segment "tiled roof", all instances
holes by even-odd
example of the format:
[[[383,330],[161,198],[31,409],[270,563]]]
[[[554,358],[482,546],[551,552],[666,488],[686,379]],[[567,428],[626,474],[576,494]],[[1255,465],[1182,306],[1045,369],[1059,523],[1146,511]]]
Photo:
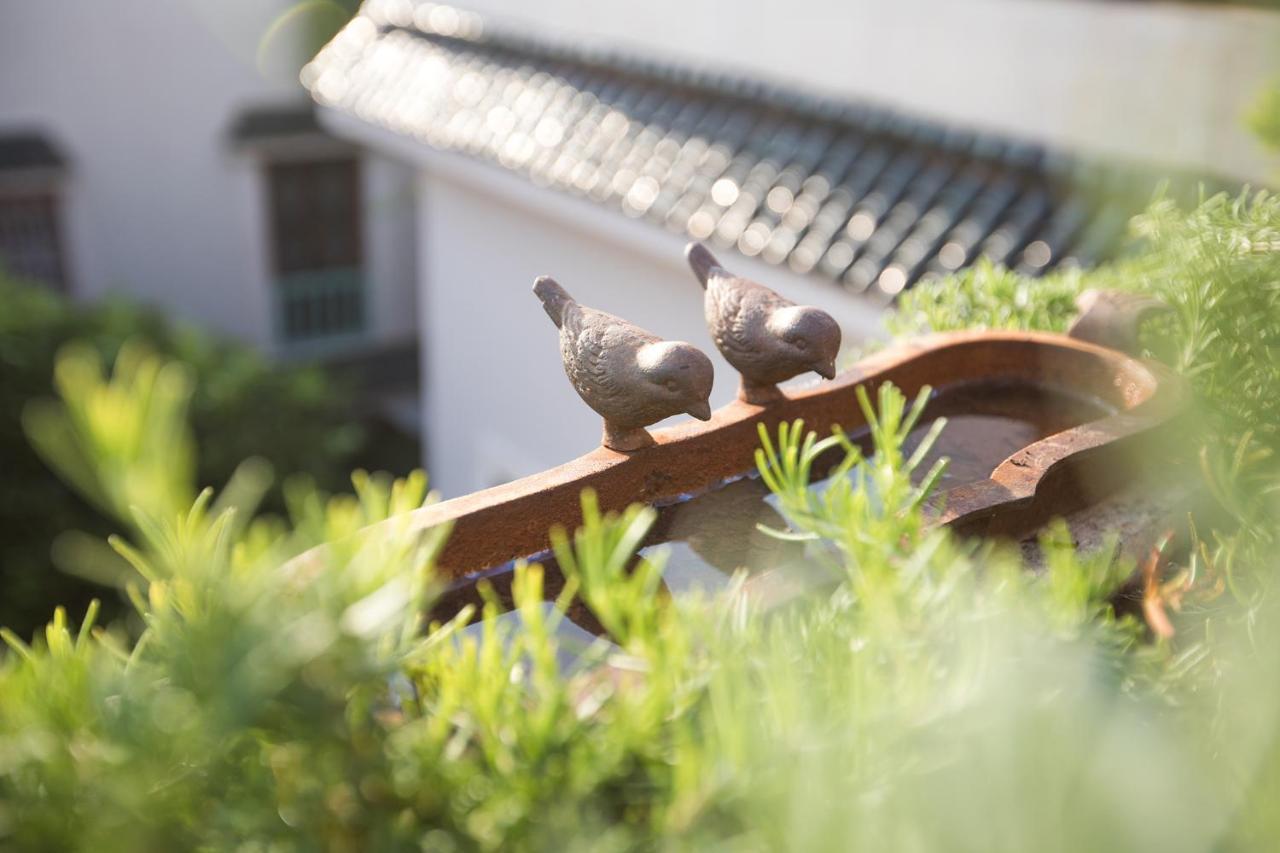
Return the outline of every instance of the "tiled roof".
[[[475,16],[444,6],[400,0],[367,0],[360,13],[304,70],[302,78],[318,102],[433,147],[493,162],[544,186],[575,194],[698,239],[835,281],[852,290],[886,299],[924,277],[959,269],[983,255],[1033,274],[1066,262],[1089,264],[1108,252],[1121,236],[1130,211],[1118,203],[1100,202],[1093,189],[1115,178],[1039,146],[914,118],[880,107],[827,100],[750,80],[592,52],[494,31]]]

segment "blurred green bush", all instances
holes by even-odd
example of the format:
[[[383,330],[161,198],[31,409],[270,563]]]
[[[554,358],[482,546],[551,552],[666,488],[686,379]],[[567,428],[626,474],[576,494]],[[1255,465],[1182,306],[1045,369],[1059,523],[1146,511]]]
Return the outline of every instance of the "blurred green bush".
[[[265,479],[192,494],[185,415],[191,392],[189,372],[126,346],[111,370],[83,347],[59,358],[57,392],[36,417],[54,439],[37,439],[52,465],[130,532],[112,538],[142,633],[97,625],[95,605],[79,620],[63,610],[29,642],[0,627],[0,850],[700,850],[1271,851],[1280,835],[1274,804],[1280,783],[1280,626],[1274,597],[1253,607],[1218,587],[1218,558],[1170,580],[1180,598],[1176,636],[1147,639],[1141,621],[1114,613],[1110,601],[1132,564],[1077,553],[1064,527],[1044,538],[1045,567],[1029,573],[1016,550],[964,542],[923,522],[923,489],[910,476],[925,454],[905,450],[929,390],[912,405],[890,385],[861,397],[875,452],[805,433],[800,421],[761,435],[760,468],[792,532],[809,542],[811,560],[833,572],[834,589],[765,613],[739,583],[711,599],[660,595],[661,552],[629,569],[629,557],[657,516],[648,506],[603,515],[589,490],[582,495],[583,527],[551,532],[566,584],[554,607],[545,605],[541,566],[517,566],[513,592],[523,629],[502,622],[490,596],[478,632],[458,633],[470,614],[429,626],[423,617],[440,585],[431,568],[448,530],[415,530],[407,513],[427,500],[425,477],[353,477],[356,495],[321,500],[307,489],[291,490],[289,522],[254,515]],[[613,643],[565,640],[556,632],[575,596],[605,625]],[[808,488],[812,462],[835,443],[845,447],[844,476],[820,493]],[[1274,559],[1236,568],[1274,577]],[[297,563],[288,558],[320,542],[330,546]]]
[[[1045,535],[1041,571],[1027,571],[1018,550],[962,540],[926,524],[912,470],[926,454],[905,448],[928,391],[912,405],[891,386],[860,396],[875,452],[805,432],[799,421],[762,436],[758,465],[793,538],[836,587],[767,613],[738,585],[710,599],[660,595],[661,551],[633,570],[627,560],[657,517],[651,507],[604,515],[586,492],[582,528],[551,533],[565,588],[547,608],[541,566],[519,566],[512,589],[523,630],[500,620],[496,596],[487,598],[479,631],[459,634],[470,612],[439,626],[423,616],[440,587],[432,562],[448,531],[414,529],[408,512],[427,500],[425,477],[354,476],[355,495],[326,498],[303,486],[285,488],[287,519],[258,514],[271,477],[252,463],[202,491],[193,474],[198,371],[125,344],[111,365],[86,344],[62,350],[50,399],[25,408],[24,427],[58,475],[114,520],[120,532],[84,563],[115,559],[135,620],[126,627],[63,609],[31,640],[0,628],[0,850],[661,850],[1274,851],[1280,830],[1280,600],[1274,595],[1280,478],[1271,419],[1280,384],[1270,330],[1280,327],[1280,205],[1261,195],[1210,199],[1190,213],[1157,206],[1139,225],[1146,249],[1125,264],[1042,283],[989,267],[911,295],[896,321],[907,330],[965,325],[1060,326],[1078,288],[1112,284],[1157,291],[1175,308],[1156,342],[1188,376],[1204,412],[1169,450],[1169,462],[1206,477],[1227,512],[1194,521],[1188,551],[1149,561],[1143,603],[1167,611],[1167,632],[1111,605],[1132,564],[1105,550],[1082,555],[1062,525]],[[594,643],[568,668],[557,628],[576,599],[605,626],[613,643]],[[821,491],[808,488],[816,455],[844,446],[843,476]],[[294,562],[303,548],[330,546]]]
[[[52,380],[57,353],[71,341],[90,347],[110,364],[126,341],[136,341],[149,350],[188,365],[194,377],[189,419],[200,453],[195,462],[197,484],[225,484],[238,465],[250,456],[269,461],[280,482],[292,475],[306,475],[323,491],[347,488],[350,472],[372,452],[376,428],[363,423],[347,386],[317,367],[275,367],[247,347],[224,342],[168,322],[158,313],[118,299],[91,306],[75,305],[44,288],[15,281],[0,273],[0,591],[0,623],[24,635],[47,620],[55,605],[67,605],[77,612],[104,590],[96,583],[54,569],[58,537],[71,530],[100,535],[114,529],[97,509],[58,480],[38,456],[24,434],[21,415],[32,401],[53,396]],[[412,468],[418,461],[414,442],[402,439],[392,460],[380,452],[377,461],[386,467]],[[264,497],[264,509],[283,509],[282,493],[278,487]],[[118,598],[107,594],[103,605],[113,612]]]

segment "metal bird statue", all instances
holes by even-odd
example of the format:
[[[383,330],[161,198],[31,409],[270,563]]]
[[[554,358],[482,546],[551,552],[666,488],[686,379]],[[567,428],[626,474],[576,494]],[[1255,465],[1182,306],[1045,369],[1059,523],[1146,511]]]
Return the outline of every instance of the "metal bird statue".
[[[1139,331],[1143,321],[1152,315],[1170,311],[1169,306],[1157,299],[1145,295],[1103,290],[1087,290],[1076,298],[1078,313],[1067,332],[1070,337],[1121,351],[1131,355],[1138,355],[1140,351]]]
[[[686,258],[705,291],[704,303],[705,317],[713,341],[728,362],[741,374],[740,399],[751,404],[764,405],[784,398],[776,384],[811,370],[829,380],[835,377],[835,363],[841,340],[840,327],[828,313],[813,307],[796,305],[764,286],[726,271],[701,243],[690,243],[686,249]]]
[[[655,443],[644,427],[670,416],[684,412],[706,422],[712,414],[708,400],[713,386],[713,367],[709,357],[689,343],[666,341],[618,317],[578,304],[554,279],[544,276],[536,279],[533,290],[558,328],[562,361],[569,380],[584,402],[604,418],[603,446],[619,451],[632,451]]]

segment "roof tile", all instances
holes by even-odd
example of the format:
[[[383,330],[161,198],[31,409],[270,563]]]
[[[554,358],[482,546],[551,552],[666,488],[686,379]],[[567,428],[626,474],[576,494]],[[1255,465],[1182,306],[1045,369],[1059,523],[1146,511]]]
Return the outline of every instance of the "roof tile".
[[[534,41],[518,33],[503,33],[470,13],[409,0],[367,0],[358,16],[304,70],[303,79],[317,101],[434,147],[494,162],[539,184],[589,198],[623,213],[802,272],[820,274],[854,291],[885,300],[927,276],[948,273],[985,256],[1035,275],[1065,261],[1091,263],[1114,248],[1128,218],[1124,207],[1089,190],[1106,182],[1076,180],[1088,167],[1070,156],[1017,140],[918,119],[873,104],[845,104],[735,76]]]

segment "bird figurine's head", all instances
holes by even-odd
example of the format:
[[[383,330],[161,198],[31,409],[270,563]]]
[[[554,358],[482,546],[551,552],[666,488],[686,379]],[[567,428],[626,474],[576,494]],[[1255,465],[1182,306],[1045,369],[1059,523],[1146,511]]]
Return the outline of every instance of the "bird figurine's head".
[[[841,342],[841,331],[839,326],[829,314],[815,307],[792,305],[775,311],[769,320],[769,327],[788,349],[794,364],[804,370],[811,370],[828,380],[836,376],[836,362]]]
[[[710,359],[700,350],[688,343],[673,341],[659,341],[643,346],[637,354],[637,362],[643,376],[651,384],[653,393],[670,401],[674,411],[684,412],[700,420],[709,420],[711,416],[709,400],[714,378],[714,370]]]

